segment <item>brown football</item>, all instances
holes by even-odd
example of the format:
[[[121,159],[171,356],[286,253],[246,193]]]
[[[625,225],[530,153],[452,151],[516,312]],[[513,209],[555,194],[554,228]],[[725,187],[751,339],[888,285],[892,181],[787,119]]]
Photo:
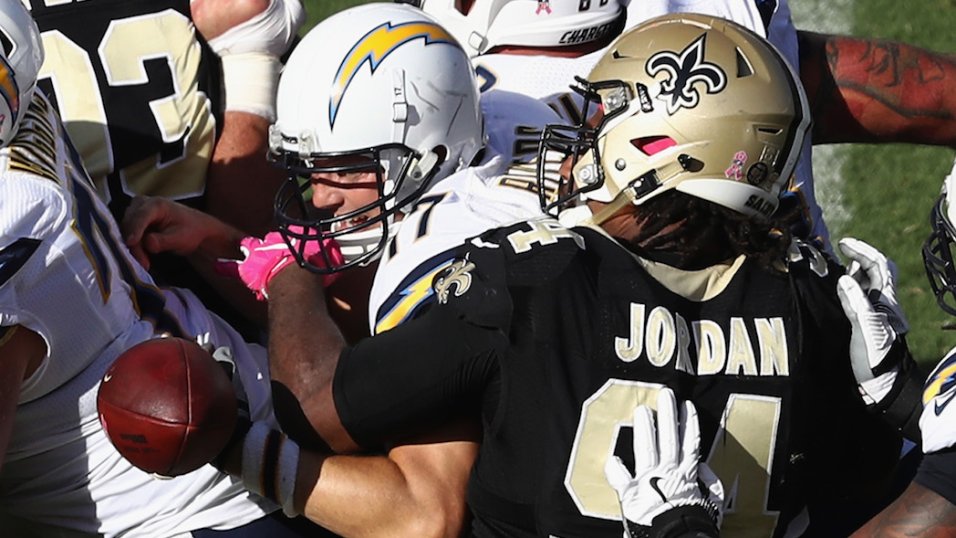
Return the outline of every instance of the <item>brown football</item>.
[[[98,415],[105,431],[118,452],[137,467],[145,471],[165,476],[176,476],[188,473],[213,460],[223,449],[231,437],[237,418],[237,403],[231,381],[225,371],[212,356],[195,342],[180,338],[168,337],[147,340],[130,348],[119,356],[103,377],[97,396]]]

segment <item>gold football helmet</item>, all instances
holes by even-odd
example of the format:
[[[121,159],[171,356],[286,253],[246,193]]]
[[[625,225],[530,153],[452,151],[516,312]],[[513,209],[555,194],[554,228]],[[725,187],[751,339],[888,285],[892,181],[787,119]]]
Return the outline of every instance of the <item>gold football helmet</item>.
[[[649,20],[627,32],[610,45],[587,79],[578,79],[578,90],[590,105],[597,105],[597,113],[575,127],[548,126],[541,141],[539,155],[549,150],[560,150],[572,156],[571,178],[564,178],[555,195],[542,199],[543,209],[553,214],[572,203],[589,199],[610,204],[590,219],[598,224],[627,204],[638,205],[673,188],[753,217],[769,217],[778,206],[778,195],[789,180],[810,122],[806,96],[794,72],[772,45],[744,27],[719,18],[693,14],[671,14]],[[552,175],[539,168],[540,193],[556,193]]]

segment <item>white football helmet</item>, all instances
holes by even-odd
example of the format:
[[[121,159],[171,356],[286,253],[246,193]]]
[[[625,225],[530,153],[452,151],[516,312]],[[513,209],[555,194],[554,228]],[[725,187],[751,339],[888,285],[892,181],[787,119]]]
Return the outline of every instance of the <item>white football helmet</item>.
[[[477,81],[469,60],[457,41],[431,17],[408,5],[377,3],[357,6],[334,14],[317,25],[300,41],[286,64],[278,85],[277,120],[270,130],[270,154],[289,170],[289,178],[276,197],[276,214],[282,235],[291,243],[300,263],[316,272],[327,273],[374,260],[396,228],[392,217],[399,212],[408,212],[424,191],[437,181],[473,162],[485,144]],[[318,172],[350,172],[375,170],[378,180],[379,200],[342,216],[320,215],[302,196],[309,187],[308,176]],[[306,241],[334,238],[341,246],[346,263],[328,268],[314,266],[302,257]],[[367,220],[356,219],[373,211],[379,214]]]
[[[575,158],[572,167],[573,184],[561,186],[562,196],[542,204],[549,213],[573,201],[589,199],[609,204],[591,220],[598,224],[627,204],[638,205],[672,188],[752,217],[768,217],[778,208],[778,196],[788,183],[810,124],[810,111],[801,84],[785,60],[771,44],[748,29],[724,19],[694,14],[671,14],[649,20],[622,35],[609,47],[580,89],[591,104],[599,104],[603,113],[596,126],[581,124],[572,129],[557,126],[545,130],[541,150],[563,148]]]
[[[0,147],[6,146],[13,138],[18,129],[19,124],[31,101],[36,85],[38,73],[44,59],[44,52],[37,25],[23,4],[17,0],[8,0],[0,4],[0,82]]]
[[[416,5],[439,20],[461,43],[470,56],[474,57],[500,46],[559,47],[578,45],[599,40],[619,31],[623,26],[628,0],[398,0]]]

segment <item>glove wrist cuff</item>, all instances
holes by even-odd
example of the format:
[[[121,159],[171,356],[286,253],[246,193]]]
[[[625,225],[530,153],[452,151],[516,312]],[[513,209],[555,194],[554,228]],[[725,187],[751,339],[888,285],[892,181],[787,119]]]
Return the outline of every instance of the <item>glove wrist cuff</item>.
[[[919,427],[919,419],[923,408],[922,397],[924,376],[920,371],[908,350],[905,341],[901,339],[893,345],[900,345],[899,352],[904,355],[899,361],[899,372],[896,376],[892,387],[884,398],[877,404],[870,406],[871,410],[882,416],[884,421],[901,432],[909,440],[919,443],[921,438]]]
[[[653,518],[651,526],[645,526],[629,520],[625,521],[628,538],[707,538],[720,536],[717,524],[717,508],[706,502],[700,504],[692,504],[669,509]]]

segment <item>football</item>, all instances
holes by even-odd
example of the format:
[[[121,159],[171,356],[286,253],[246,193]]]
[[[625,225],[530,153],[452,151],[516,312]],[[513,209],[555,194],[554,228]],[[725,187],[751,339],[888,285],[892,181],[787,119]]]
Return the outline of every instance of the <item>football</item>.
[[[188,473],[213,460],[223,449],[231,437],[237,418],[237,402],[231,381],[225,371],[210,354],[195,342],[180,338],[168,337],[148,340],[134,346],[121,354],[103,376],[97,395],[97,406],[100,421],[109,439],[121,455],[142,470],[164,476],[177,476]]]

